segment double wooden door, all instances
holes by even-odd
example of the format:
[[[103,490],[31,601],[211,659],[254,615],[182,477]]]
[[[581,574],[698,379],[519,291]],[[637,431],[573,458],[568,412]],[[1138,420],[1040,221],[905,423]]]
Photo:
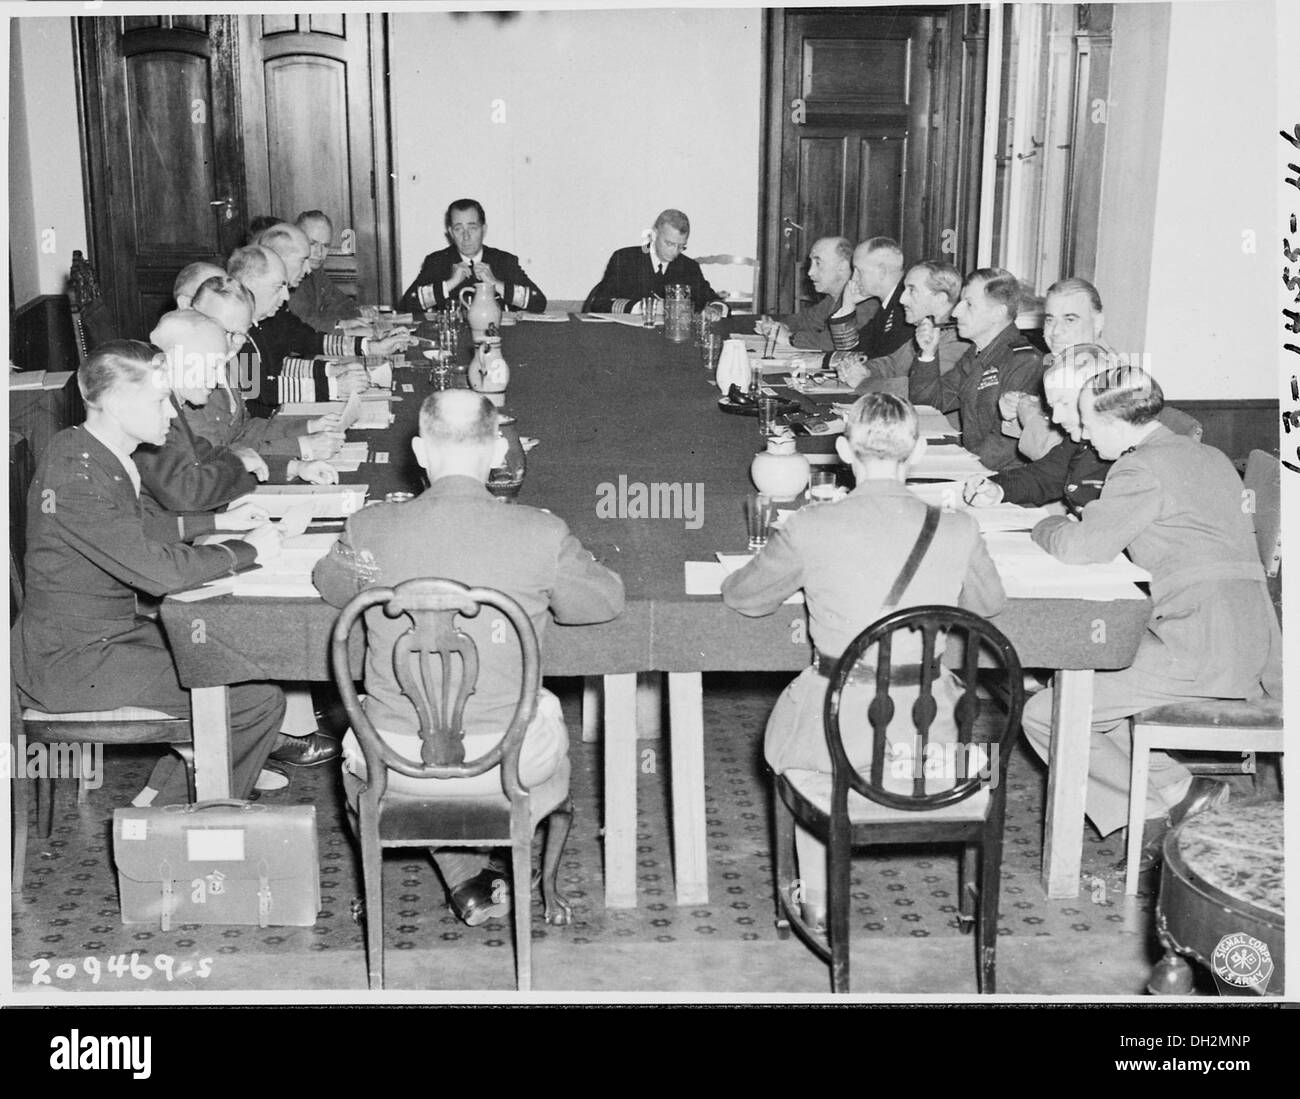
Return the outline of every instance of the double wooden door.
[[[167,15],[79,18],[77,24],[79,86],[94,265],[123,337],[143,338],[170,303],[173,279],[182,266],[197,260],[222,261],[246,239],[249,219],[263,214],[291,219],[304,209],[323,209],[335,223],[335,238],[327,273],[365,301],[392,300],[394,281],[389,132],[384,96],[386,17],[381,15]]]

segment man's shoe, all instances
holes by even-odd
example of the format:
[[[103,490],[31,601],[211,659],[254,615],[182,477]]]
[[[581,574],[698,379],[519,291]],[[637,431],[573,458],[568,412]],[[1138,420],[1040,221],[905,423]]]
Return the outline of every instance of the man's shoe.
[[[341,755],[341,743],[317,731],[302,737],[290,736],[283,733],[278,734],[269,759],[279,763],[300,767],[312,767],[331,762]]]
[[[1227,783],[1202,776],[1193,778],[1186,796],[1168,812],[1171,826],[1176,826],[1191,817],[1226,803],[1230,796],[1230,789]]]
[[[474,876],[452,889],[450,895],[452,909],[463,922],[472,927],[477,926],[489,920],[508,916],[512,908],[512,898],[509,878],[488,866]]]

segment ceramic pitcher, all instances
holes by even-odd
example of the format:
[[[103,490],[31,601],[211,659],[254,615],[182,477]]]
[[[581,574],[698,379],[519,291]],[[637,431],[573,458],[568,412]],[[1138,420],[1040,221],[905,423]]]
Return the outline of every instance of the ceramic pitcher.
[[[480,282],[472,286],[463,286],[457,295],[466,309],[466,316],[474,342],[479,343],[483,340],[489,328],[498,325],[501,319],[501,309],[497,302],[493,287],[486,283]],[[472,300],[466,300],[466,294],[472,295]]]

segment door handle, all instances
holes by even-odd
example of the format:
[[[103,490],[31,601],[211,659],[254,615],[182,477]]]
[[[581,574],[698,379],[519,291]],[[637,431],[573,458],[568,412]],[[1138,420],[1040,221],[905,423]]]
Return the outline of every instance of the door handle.
[[[223,206],[225,207],[224,221],[230,221],[234,219],[234,199],[230,196],[210,201],[209,205],[214,207]]]
[[[784,227],[783,232],[784,237],[788,240],[794,231],[804,232],[804,227],[792,221],[791,217],[785,216],[783,220]]]

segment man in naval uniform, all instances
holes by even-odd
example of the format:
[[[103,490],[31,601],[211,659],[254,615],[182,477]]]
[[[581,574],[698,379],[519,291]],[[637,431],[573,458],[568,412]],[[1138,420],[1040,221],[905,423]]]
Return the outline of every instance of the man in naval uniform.
[[[640,313],[643,299],[650,297],[663,299],[665,285],[682,284],[689,288],[693,310],[698,313],[705,305],[722,300],[705,279],[698,263],[684,255],[690,233],[690,221],[681,210],[667,209],[658,214],[647,244],[622,248],[612,253],[600,282],[592,289],[583,306],[583,312]]]

